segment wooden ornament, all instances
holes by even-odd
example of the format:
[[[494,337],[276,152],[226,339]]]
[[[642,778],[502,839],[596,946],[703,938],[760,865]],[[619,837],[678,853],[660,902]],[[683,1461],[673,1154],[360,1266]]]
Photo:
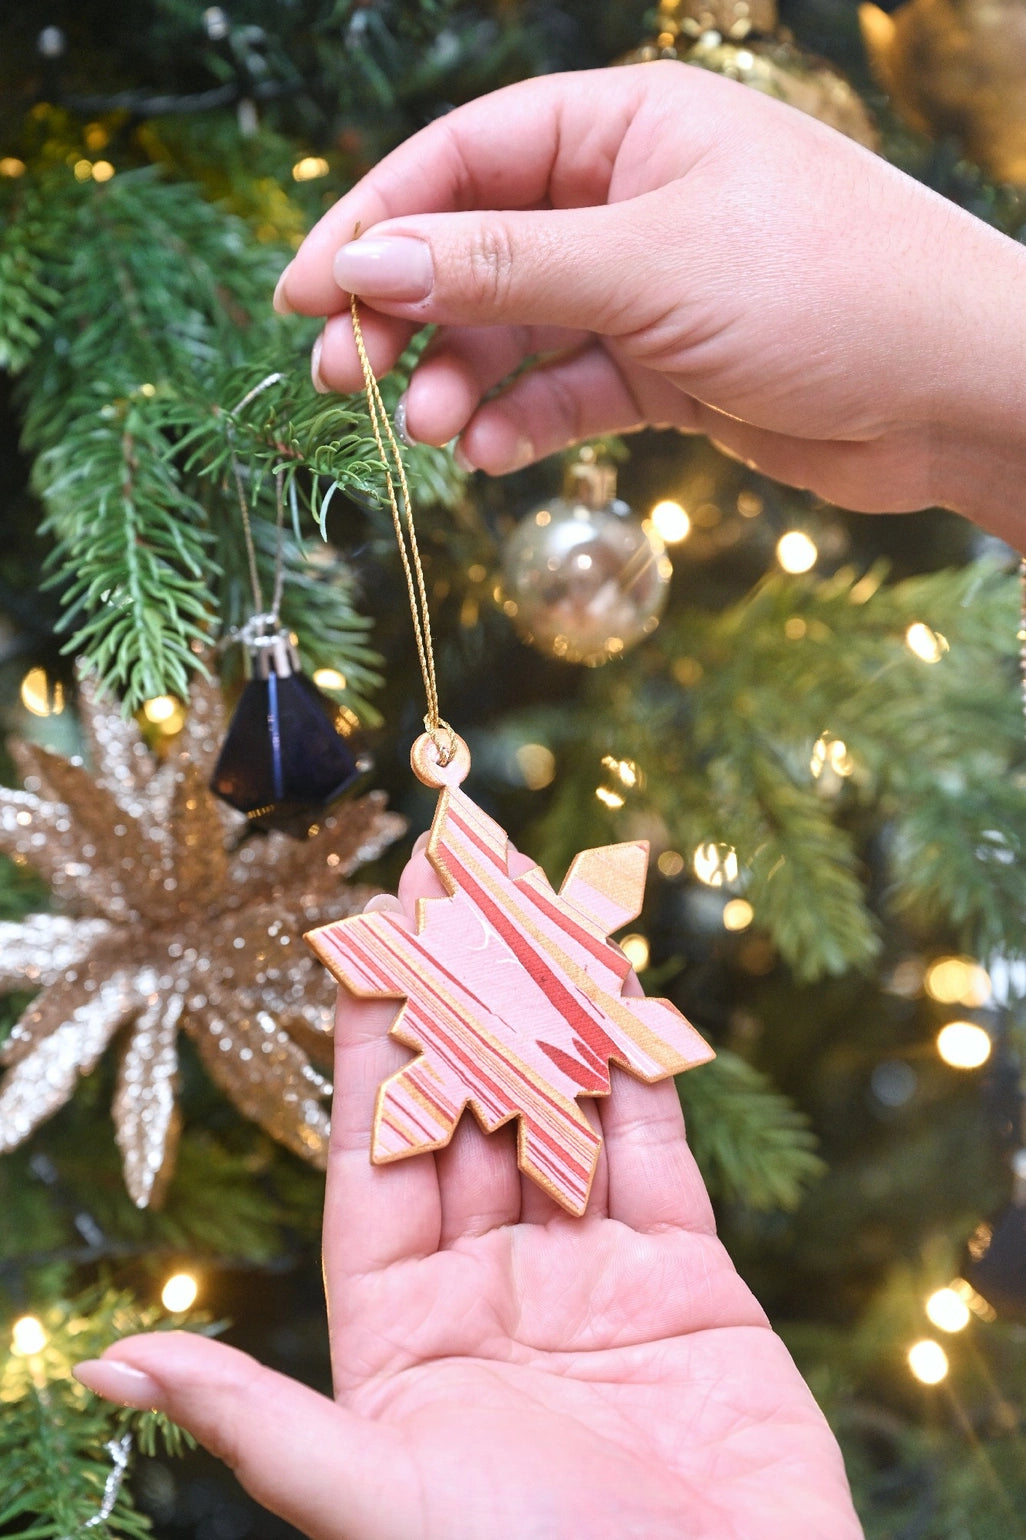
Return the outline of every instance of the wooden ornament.
[[[640,913],[647,871],[647,844],[637,841],[586,851],[576,857],[557,895],[538,865],[511,875],[507,834],[460,789],[470,758],[460,739],[448,764],[442,765],[433,737],[425,735],[415,743],[411,760],[418,777],[441,790],[426,853],[448,896],[418,900],[415,921],[402,912],[375,911],[335,922],[309,933],[305,940],[338,981],[356,996],[401,1001],[390,1035],[419,1054],[379,1088],[370,1157],[378,1165],[446,1146],[467,1104],[487,1132],[519,1117],[518,1165],[567,1210],[579,1216],[586,1207],[602,1139],[576,1102],[578,1097],[610,1094],[610,1062],[651,1083],[713,1058],[712,1050],[670,1001],[623,995],[630,964],[608,936]]]

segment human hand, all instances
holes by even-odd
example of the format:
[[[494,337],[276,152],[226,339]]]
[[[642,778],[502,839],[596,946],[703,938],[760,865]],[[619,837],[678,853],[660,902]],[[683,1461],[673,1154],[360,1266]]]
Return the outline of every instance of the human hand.
[[[468,1116],[446,1150],[375,1168],[368,1157],[376,1088],[408,1055],[386,1035],[395,1007],[342,996],[338,1015],[335,1107],[324,1228],[324,1256],[335,1393],[329,1400],[218,1342],[184,1332],[127,1338],[78,1372],[85,1384],[119,1402],[160,1407],[230,1465],[251,1495],[316,1540],[491,1540],[504,1535],[550,1540],[662,1540],[857,1540],[860,1534],[837,1445],[788,1355],[717,1241],[708,1199],[686,1143],[674,1084],[644,1085],[614,1069],[612,1095],[588,1110],[605,1137],[587,1214],[574,1220],[518,1172],[511,1127],[487,1139]],[[443,892],[423,856],[415,857],[400,888],[404,907]]]
[[[439,445],[457,436],[464,463],[498,475],[582,438],[655,424],[704,434],[772,476],[862,511],[905,510],[937,503],[957,508],[1013,540],[1026,530],[1026,374],[1026,251],[813,118],[704,70],[668,62],[530,80],[481,98],[432,123],[383,160],[312,231],[278,284],[278,307],[329,317],[315,352],[315,377],[324,388],[355,391],[362,383],[348,313],[350,290],[366,303],[364,327],[374,368],[388,370],[415,329],[430,322],[440,329],[409,384],[405,424],[412,437]],[[492,391],[529,361],[537,362],[497,396]]]

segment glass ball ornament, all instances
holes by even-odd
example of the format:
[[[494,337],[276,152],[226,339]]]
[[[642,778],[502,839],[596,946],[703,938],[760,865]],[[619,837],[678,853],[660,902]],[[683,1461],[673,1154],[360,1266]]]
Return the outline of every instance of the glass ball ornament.
[[[655,629],[666,602],[672,567],[661,539],[649,522],[638,519],[626,503],[615,496],[615,470],[606,464],[582,459],[570,467],[563,495],[551,499],[520,522],[507,544],[502,563],[503,606],[524,641],[560,660],[597,666],[626,651]]]

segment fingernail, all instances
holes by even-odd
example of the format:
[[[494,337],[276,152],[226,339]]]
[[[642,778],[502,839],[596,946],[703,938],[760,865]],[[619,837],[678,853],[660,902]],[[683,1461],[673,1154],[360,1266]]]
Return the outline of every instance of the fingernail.
[[[397,898],[387,893],[380,893],[372,896],[364,906],[363,913],[384,912],[401,912],[402,907]]]
[[[333,269],[335,281],[349,293],[366,297],[406,301],[422,300],[430,294],[434,280],[431,250],[424,241],[410,237],[395,236],[357,240],[341,248],[334,258]]]
[[[143,1410],[163,1410],[166,1401],[165,1392],[150,1375],[122,1361],[114,1359],[86,1360],[73,1368],[72,1373],[86,1388],[107,1399]]]
[[[466,454],[460,441],[457,441],[453,449],[453,458],[458,467],[464,472],[468,474],[474,472],[476,468],[471,462]]]
[[[495,470],[494,474],[509,474],[525,467],[535,459],[535,451],[532,441],[526,437],[522,436],[517,439],[513,453],[508,462]]]
[[[294,313],[293,308],[286,297],[284,292],[291,266],[290,263],[283,271],[277,282],[272,299],[273,309],[280,315],[290,315]]]
[[[328,393],[329,388],[324,382],[320,373],[320,363],[323,347],[323,337],[319,336],[315,341],[311,350],[311,379],[314,389],[320,393]]]
[[[407,424],[407,405],[406,396],[403,394],[396,406],[393,419],[395,431],[401,442],[408,448],[416,447],[417,441],[410,433]]]

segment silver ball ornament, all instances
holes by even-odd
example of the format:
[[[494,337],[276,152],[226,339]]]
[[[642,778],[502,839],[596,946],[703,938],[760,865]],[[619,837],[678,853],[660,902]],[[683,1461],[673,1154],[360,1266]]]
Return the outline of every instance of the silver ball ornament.
[[[665,605],[672,568],[661,538],[649,524],[638,519],[626,504],[615,497],[615,472],[608,465],[583,462],[571,467],[564,495],[550,500],[518,525],[507,545],[502,564],[504,607],[522,638],[545,653],[565,661],[597,666],[624,652],[654,630]]]

